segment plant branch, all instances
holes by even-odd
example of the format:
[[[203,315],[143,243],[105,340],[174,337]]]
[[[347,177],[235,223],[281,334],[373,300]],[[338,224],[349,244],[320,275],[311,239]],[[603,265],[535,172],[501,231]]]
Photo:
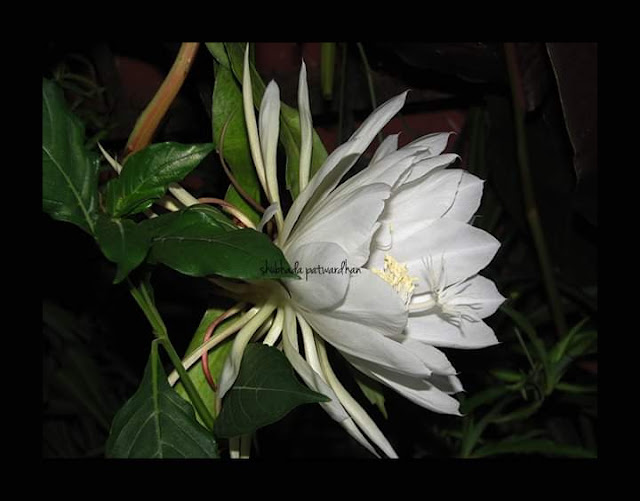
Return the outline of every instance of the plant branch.
[[[158,341],[162,344],[178,374],[191,401],[196,410],[209,430],[213,429],[214,420],[200,396],[198,392],[182,364],[181,360],[170,341],[166,327],[156,307],[147,283],[143,282],[137,287],[127,278],[130,289],[132,295],[144,313],[152,327],[154,334]]]
[[[125,158],[131,154],[144,148],[150,143],[158,127],[183,84],[195,59],[195,57],[200,43],[182,43],[175,61],[167,76],[151,101],[139,117],[125,147]]]
[[[523,191],[526,215],[536,249],[544,283],[549,301],[552,316],[557,333],[561,337],[568,331],[553,271],[551,259],[549,255],[534,193],[533,184],[529,165],[524,122],[525,104],[518,70],[514,43],[505,43],[504,47],[509,75],[512,94],[517,147],[517,153]]]

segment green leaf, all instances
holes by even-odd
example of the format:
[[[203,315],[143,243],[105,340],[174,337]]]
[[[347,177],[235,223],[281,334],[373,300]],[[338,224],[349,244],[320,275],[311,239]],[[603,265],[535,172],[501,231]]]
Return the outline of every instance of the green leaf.
[[[215,147],[211,143],[187,145],[171,142],[166,142],[152,145],[130,156],[124,165],[119,177],[110,181],[107,185],[106,194],[106,209],[109,214],[115,217],[119,217],[136,214],[147,209],[157,200],[163,196],[171,183],[180,181],[200,163]]]
[[[217,209],[203,205],[195,205],[181,211],[156,218],[140,224],[151,234],[152,247],[149,258],[153,261],[162,263],[184,274],[192,276],[203,276],[215,274],[230,278],[253,279],[296,278],[280,249],[273,244],[267,236],[252,229],[238,229]]]
[[[280,131],[280,139],[285,150],[287,158],[286,175],[287,187],[295,200],[299,192],[299,167],[301,142],[300,121],[298,111],[282,102],[281,104]],[[244,62],[244,45],[239,43],[225,43],[232,70],[239,82],[242,82]],[[313,144],[310,175],[310,179],[322,165],[327,157],[327,152],[314,129],[313,134]],[[259,109],[265,89],[264,83],[252,64],[250,68],[254,105]]]
[[[223,42],[206,42],[205,44],[207,48],[217,62],[226,67],[229,68],[230,64]]]
[[[298,110],[282,104],[281,111],[281,141],[284,146],[287,158],[286,173],[286,185],[294,199],[299,195],[299,171],[301,144],[301,128]],[[327,153],[325,148],[315,130],[313,131],[312,152],[310,174],[310,180],[319,169],[327,158]]]
[[[147,234],[133,221],[126,219],[110,219],[101,215],[98,219],[96,226],[96,239],[104,255],[111,261],[117,264],[117,271],[113,284],[121,282],[129,273],[143,262],[148,252],[150,245],[150,240]]]
[[[598,456],[593,452],[579,447],[559,444],[547,439],[520,439],[517,437],[497,443],[484,445],[476,450],[470,457],[477,458],[502,454],[535,454],[579,458],[595,458]]]
[[[211,387],[206,379],[201,363],[197,363],[189,369],[188,374],[206,406],[213,416],[215,416],[215,398],[216,394]],[[208,360],[209,369],[214,381],[218,382],[228,353],[233,345],[233,339],[231,338],[209,351]],[[203,342],[206,331],[213,321],[221,315],[226,310],[217,308],[210,308],[205,313],[185,353],[185,357],[198,348]],[[174,387],[177,393],[186,400],[190,400],[182,384],[179,380]],[[223,328],[236,319],[228,319],[220,324],[218,330]]]
[[[526,333],[537,354],[539,360],[543,366],[546,374],[549,374],[550,364],[549,359],[544,342],[539,338],[534,327],[528,319],[522,314],[503,304],[500,308],[500,310],[507,314],[514,322],[518,327]]]
[[[230,184],[225,195],[225,200],[233,205],[246,215],[253,223],[257,226],[261,220],[262,216],[238,193],[234,186]]]
[[[505,369],[496,369],[491,371],[490,371],[493,376],[502,381],[509,383],[519,383],[526,379],[526,374]]]
[[[516,410],[500,416],[491,419],[491,423],[497,424],[504,423],[526,419],[536,413],[540,408],[542,404],[542,400],[537,400],[530,404]]]
[[[72,223],[92,234],[94,230],[94,221],[97,213],[98,199],[97,185],[98,181],[99,157],[84,148],[85,134],[84,127],[78,118],[72,114],[64,99],[62,92],[53,82],[43,79],[42,93],[43,97],[43,128],[42,147],[43,163],[42,202],[43,210],[55,219]]]
[[[560,361],[566,352],[570,345],[575,335],[579,333],[581,329],[588,320],[588,318],[585,318],[573,327],[553,348],[550,352],[550,359],[552,363],[556,363]]]
[[[480,419],[476,422],[472,416],[467,416],[464,421],[463,433],[463,437],[461,441],[461,457],[470,457],[471,453],[488,425],[501,413],[502,409],[512,402],[515,397],[511,396],[506,396],[496,402],[490,410]],[[503,388],[491,388],[481,394],[483,398],[477,397],[476,406],[479,401],[494,401],[497,397],[498,391],[491,392],[492,389],[501,390]],[[463,410],[464,405],[461,405],[462,412],[467,412],[467,409]]]
[[[222,151],[225,159],[236,181],[249,196],[258,202],[260,201],[261,187],[252,160],[243,110],[241,87],[235,79],[231,70],[218,64],[212,102],[212,119],[213,137],[216,148],[220,149],[220,139],[222,131],[226,125]],[[260,214],[243,200],[233,187],[230,188],[225,199],[239,208],[256,224],[260,221]],[[229,192],[234,193],[233,200],[229,197]]]
[[[597,385],[584,385],[568,383],[564,382],[561,382],[556,385],[556,390],[565,392],[569,393],[582,394],[597,393],[598,389]]]
[[[278,421],[297,406],[307,403],[327,402],[328,398],[307,388],[297,380],[285,355],[276,348],[260,344],[249,344],[246,349],[236,381],[223,400],[222,410],[214,426],[216,436],[228,438],[250,433],[259,428]]]
[[[385,399],[383,387],[379,382],[372,379],[356,370],[353,369],[354,379],[369,402],[377,407],[386,419],[388,419],[388,415],[385,406]]]
[[[115,416],[106,446],[106,456],[114,458],[218,458],[217,445],[213,435],[197,422],[194,410],[189,403],[182,399],[169,385],[158,356],[157,341],[153,341],[149,359],[141,385],[133,396]]]
[[[593,353],[597,350],[597,331],[579,331],[580,323],[555,346],[552,352],[552,357],[553,363],[551,367],[548,385],[549,385],[548,392],[558,385],[564,375],[577,358]]]
[[[508,389],[503,386],[494,386],[477,393],[470,397],[465,398],[461,401],[460,410],[461,414],[468,414],[472,412],[477,408],[483,405],[486,405],[493,402],[509,393]]]

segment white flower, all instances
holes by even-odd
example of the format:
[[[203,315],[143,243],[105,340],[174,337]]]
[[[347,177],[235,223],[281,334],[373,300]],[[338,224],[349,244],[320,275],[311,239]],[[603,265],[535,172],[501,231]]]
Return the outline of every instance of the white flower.
[[[333,399],[322,406],[361,443],[377,455],[371,441],[387,456],[397,457],[392,447],[362,407],[344,389],[329,366],[324,342],[331,344],[358,370],[393,389],[412,401],[435,412],[459,415],[459,403],[450,395],[463,390],[455,370],[439,347],[479,348],[498,343],[494,333],[482,320],[493,313],[504,299],[491,281],[478,275],[496,253],[500,243],[489,234],[469,224],[480,203],[483,181],[459,169],[446,169],[458,156],[444,153],[449,134],[431,134],[398,150],[398,136],[390,136],[380,145],[368,167],[341,184],[340,182],[378,133],[404,105],[406,93],[392,99],[375,110],[347,142],[331,153],[316,174],[309,180],[312,129],[304,62],[300,73],[299,104],[302,129],[300,193],[285,218],[277,205],[276,222],[279,231],[277,242],[290,264],[305,271],[301,280],[282,280],[284,287],[270,281],[272,294],[265,302],[259,314],[238,334],[220,380],[220,399],[236,378],[244,348],[260,325],[276,311],[275,318],[265,341],[273,345],[282,331],[284,351],[292,365],[309,387]],[[245,113],[254,161],[266,195],[272,204],[279,204],[275,154],[278,139],[279,93],[277,85],[271,81],[265,92],[256,126],[249,75],[246,70],[243,86]],[[297,341],[299,326],[302,344]]]

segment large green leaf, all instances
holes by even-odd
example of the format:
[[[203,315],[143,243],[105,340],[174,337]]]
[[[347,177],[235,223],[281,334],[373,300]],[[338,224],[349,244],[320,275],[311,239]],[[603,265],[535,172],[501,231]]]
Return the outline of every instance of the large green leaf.
[[[255,279],[296,278],[281,251],[263,234],[251,229],[238,229],[217,209],[203,205],[194,205],[182,211],[155,218],[141,224],[144,228],[150,229],[152,245],[150,255],[151,260],[162,263],[184,274],[192,276],[203,276],[215,274],[230,278]]]
[[[150,243],[149,236],[133,221],[126,219],[112,219],[102,216],[97,219],[96,230],[96,238],[104,255],[111,261],[117,264],[117,271],[114,280],[116,284],[122,281],[129,273],[143,262],[149,249]]]
[[[228,438],[253,432],[259,428],[278,421],[297,406],[307,403],[327,402],[331,399],[309,389],[297,380],[291,366],[282,352],[275,348],[261,344],[249,344],[246,349],[236,381],[223,400],[222,410],[214,426],[216,436]]]
[[[42,130],[43,180],[42,186],[43,190],[43,211],[49,214],[55,219],[73,223],[89,233],[93,233],[97,208],[97,188],[99,160],[98,156],[86,150],[84,145],[85,139],[84,126],[70,111],[58,86],[53,82],[43,79],[42,93],[43,97],[43,126]]]
[[[207,381],[201,363],[196,363],[189,369],[188,373],[192,381],[203,401],[212,415],[215,416],[215,398],[216,394]],[[209,351],[208,358],[209,369],[214,382],[219,380],[226,357],[233,344],[233,339],[230,338]],[[204,336],[208,328],[225,310],[217,308],[210,308],[205,313],[185,353],[185,357],[189,355],[201,345],[204,340]],[[178,394],[188,401],[190,400],[181,382],[179,380],[174,387]],[[228,319],[217,328],[220,329],[234,321],[234,319]]]
[[[214,146],[210,143],[189,145],[171,142],[166,142],[152,145],[130,156],[126,162],[119,177],[107,183],[106,198],[106,211],[114,217],[120,217],[135,214],[143,211],[150,207],[152,203],[162,197],[171,183],[180,181],[190,172],[213,150]]]
[[[301,142],[300,121],[298,111],[282,102],[281,104],[280,139],[285,149],[287,158],[286,177],[287,187],[295,199],[299,192],[299,167]],[[232,70],[239,82],[242,82],[244,62],[244,45],[237,43],[225,43],[225,45]],[[313,144],[310,177],[314,175],[327,157],[327,153],[317,133],[313,130]],[[266,86],[252,64],[250,68],[254,105],[259,108]]]
[[[133,396],[115,416],[106,446],[106,456],[113,458],[218,458],[217,444],[212,433],[197,422],[194,410],[189,403],[182,399],[169,385],[157,353],[157,343],[154,342],[141,385]]]
[[[225,132],[223,143],[223,155],[234,177],[245,192],[256,201],[260,201],[261,187],[253,163],[250,151],[246,126],[243,111],[241,87],[235,79],[231,70],[223,65],[218,65],[216,71],[216,77],[213,95],[212,116],[213,137],[216,148],[220,149],[220,139],[223,128]],[[260,214],[245,202],[239,195],[234,188],[230,187],[226,199],[240,209],[256,224],[260,221]]]

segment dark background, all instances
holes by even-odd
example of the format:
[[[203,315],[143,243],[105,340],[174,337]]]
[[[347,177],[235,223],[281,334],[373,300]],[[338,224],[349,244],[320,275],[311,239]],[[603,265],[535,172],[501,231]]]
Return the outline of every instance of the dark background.
[[[526,217],[517,162],[511,91],[502,43],[477,42],[471,43],[363,43],[378,104],[407,89],[411,89],[403,112],[384,129],[384,135],[401,131],[400,145],[431,132],[456,131],[447,149],[461,154],[460,166],[487,180],[477,224],[496,236],[504,245],[484,274],[496,282],[502,294],[511,298],[546,339],[554,339],[555,334]],[[112,417],[137,388],[147,359],[151,334],[148,324],[124,285],[111,285],[115,268],[104,259],[93,239],[69,224],[56,222],[43,213],[42,222],[47,247],[43,251],[43,457],[102,457]],[[564,314],[570,327],[586,316],[597,326],[597,43],[516,43],[518,86],[526,110],[525,128],[536,201],[563,304]],[[179,49],[178,43],[49,43],[46,47],[42,76],[63,82],[67,100],[85,124],[88,137],[112,152],[122,151],[137,118],[161,84]],[[324,98],[320,86],[320,43],[256,43],[255,63],[264,80],[274,79],[280,84],[282,100],[295,108],[300,58],[307,63],[314,125],[329,152],[349,136],[372,109],[364,66],[356,44],[338,44],[332,99]],[[259,431],[254,452],[256,457],[366,457],[370,456],[317,406],[302,406],[280,421]],[[402,457],[457,456],[456,439],[448,431],[462,426],[462,419],[432,414],[389,391],[385,393],[388,419],[358,396]],[[214,75],[212,57],[202,44],[188,78],[153,141],[211,142],[210,112]],[[154,273],[153,281],[157,302],[178,352],[184,351],[207,306],[217,299],[215,289],[203,282],[160,267]],[[596,449],[597,409],[595,397],[590,400],[549,400],[532,420],[557,442]],[[489,320],[503,344],[479,351],[447,351],[470,396],[494,383],[486,378],[489,369],[522,362],[513,360],[514,335],[509,319],[499,312]],[[215,155],[210,155],[183,184],[197,196],[223,196],[228,184]],[[593,382],[597,377],[597,354],[576,362],[573,378]],[[348,370],[333,353],[338,374],[355,396],[360,390],[350,383]],[[487,429],[488,438],[504,439],[512,432],[504,429]],[[100,178],[104,181],[112,175],[106,168]]]

